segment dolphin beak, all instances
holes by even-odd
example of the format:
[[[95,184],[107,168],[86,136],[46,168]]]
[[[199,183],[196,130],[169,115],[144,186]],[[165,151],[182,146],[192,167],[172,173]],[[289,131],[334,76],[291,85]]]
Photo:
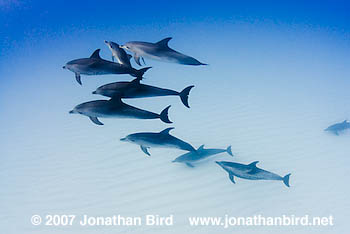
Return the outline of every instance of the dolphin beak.
[[[221,162],[217,161],[215,161],[215,163],[221,166]]]
[[[124,138],[121,138],[120,141],[126,141],[128,139]]]
[[[105,40],[104,43],[107,44],[108,44],[108,41]]]
[[[66,66],[61,67],[64,69],[66,69]]]
[[[69,114],[72,114],[77,113],[73,110],[69,111]]]
[[[97,92],[95,91],[93,91],[92,94],[97,94]]]
[[[126,49],[124,45],[120,45],[119,48],[124,49]]]

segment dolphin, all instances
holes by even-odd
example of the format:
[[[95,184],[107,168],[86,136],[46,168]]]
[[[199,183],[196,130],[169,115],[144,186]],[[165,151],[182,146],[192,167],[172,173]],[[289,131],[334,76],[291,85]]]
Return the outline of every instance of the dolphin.
[[[141,66],[140,57],[144,61],[143,57],[147,57],[155,60],[176,63],[186,65],[208,65],[198,61],[198,60],[192,57],[185,55],[174,50],[169,47],[168,42],[173,38],[169,37],[155,43],[135,41],[128,42],[121,46],[121,48],[128,50],[134,53],[133,57],[136,63]]]
[[[120,45],[114,42],[110,41],[104,41],[105,43],[111,51],[112,53],[112,59],[114,62],[114,58],[116,59],[119,64],[125,65],[129,67],[131,67],[130,58],[131,60],[132,56],[126,53],[124,49],[120,48]]]
[[[73,60],[67,63],[62,69],[67,69],[75,73],[75,77],[77,82],[82,86],[81,78],[80,74],[87,75],[93,75],[114,74],[128,74],[137,78],[142,79],[143,74],[152,67],[143,68],[138,70],[127,66],[122,64],[116,63],[102,59],[99,54],[100,50],[101,49],[97,49],[89,58],[85,58]]]
[[[345,131],[345,130],[350,128],[350,122],[346,120],[342,121],[344,122],[334,124],[325,129],[325,131],[327,131],[331,132],[336,135],[339,135],[340,132]]]
[[[189,108],[188,99],[189,94],[190,90],[195,86],[192,85],[187,87],[180,92],[175,91],[173,90],[160,88],[153,86],[142,84],[140,84],[140,79],[137,78],[130,82],[116,82],[104,85],[98,88],[92,94],[98,94],[109,97],[118,96],[122,98],[142,98],[146,97],[167,96],[179,96],[182,102],[185,106]]]
[[[235,183],[234,176],[245,179],[254,180],[281,180],[288,187],[290,187],[289,182],[289,178],[291,174],[287,174],[286,176],[282,177],[274,173],[259,168],[255,165],[260,161],[255,161],[249,164],[243,164],[224,161],[216,161],[216,163],[224,169],[229,175],[229,177],[232,183]]]
[[[170,130],[175,129],[173,127],[167,128],[160,132],[144,132],[131,134],[119,140],[129,142],[139,145],[140,145],[141,150],[150,157],[150,153],[148,152],[148,148],[152,147],[165,148],[176,148],[188,151],[195,151],[195,149],[190,144],[179,139],[169,134]]]
[[[221,153],[226,152],[230,155],[233,156],[231,149],[231,146],[228,146],[227,149],[204,149],[204,145],[201,145],[196,151],[192,151],[182,155],[178,157],[174,160],[171,162],[175,162],[184,163],[188,166],[190,167],[194,167],[192,163],[192,162],[196,162],[204,159],[217,154]]]
[[[166,123],[172,123],[168,117],[168,110],[170,106],[167,107],[159,114],[144,110],[134,107],[122,102],[120,98],[116,97],[109,100],[98,100],[87,102],[78,105],[68,113],[73,114],[81,114],[89,117],[92,122],[98,125],[103,125],[103,123],[99,121],[98,117],[107,118],[121,118],[144,119],[160,119]]]

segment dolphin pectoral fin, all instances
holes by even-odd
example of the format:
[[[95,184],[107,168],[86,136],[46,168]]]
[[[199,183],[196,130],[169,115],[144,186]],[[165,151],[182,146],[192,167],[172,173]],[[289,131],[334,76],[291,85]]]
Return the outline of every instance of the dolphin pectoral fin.
[[[141,66],[140,60],[140,56],[138,54],[134,54],[134,59],[136,63],[140,66]]]
[[[141,57],[142,61],[143,61],[144,65],[146,65],[145,61],[143,57]]]
[[[148,151],[147,147],[141,145],[140,147],[143,152],[149,156],[151,156],[151,155]]]
[[[231,182],[235,184],[234,176],[231,174],[229,174],[229,178],[231,181]]]
[[[77,82],[81,85],[82,85],[80,73],[75,73],[75,77]]]
[[[190,163],[186,163],[187,166],[193,168],[194,168],[194,165]]]
[[[103,123],[99,121],[97,117],[93,117],[89,116],[90,120],[94,123],[98,125],[105,125]]]

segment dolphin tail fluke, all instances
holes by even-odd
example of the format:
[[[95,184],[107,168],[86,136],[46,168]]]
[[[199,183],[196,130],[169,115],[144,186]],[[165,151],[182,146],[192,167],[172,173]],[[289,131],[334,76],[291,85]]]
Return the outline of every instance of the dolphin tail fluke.
[[[169,106],[164,109],[160,114],[160,118],[163,122],[168,123],[174,123],[170,121],[168,115],[168,111],[171,106],[170,104]]]
[[[231,148],[231,146],[228,146],[226,150],[229,155],[233,156]]]
[[[288,174],[287,175],[283,177],[283,181],[286,186],[289,187],[290,187],[289,183],[289,179],[291,174],[290,173]]]
[[[144,68],[137,70],[136,75],[137,78],[142,79],[142,78],[144,74],[148,69],[153,68],[151,67],[147,67],[145,68]]]
[[[195,85],[192,85],[187,87],[179,93],[179,95],[183,104],[188,108],[190,108],[188,103],[188,99],[190,91],[194,86]]]

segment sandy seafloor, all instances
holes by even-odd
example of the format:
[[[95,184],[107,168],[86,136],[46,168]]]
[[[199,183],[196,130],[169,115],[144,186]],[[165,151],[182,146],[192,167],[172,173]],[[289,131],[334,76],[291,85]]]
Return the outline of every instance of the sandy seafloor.
[[[326,30],[303,26],[288,26],[257,23],[222,23],[220,27],[195,22],[191,28],[175,23],[164,29],[153,26],[116,29],[109,27],[105,29],[89,28],[74,33],[54,35],[40,39],[40,43],[28,42],[13,48],[13,53],[5,55],[6,60],[1,66],[2,82],[0,96],[1,113],[0,150],[0,225],[3,233],[170,233],[346,233],[350,215],[349,187],[350,131],[338,136],[325,133],[323,129],[329,125],[350,118],[349,37]],[[169,45],[211,65],[204,67],[191,67],[145,60],[153,68],[146,73],[144,83],[178,90],[190,85],[195,85],[189,97],[190,109],[185,108],[178,97],[166,97],[124,101],[138,107],[158,112],[171,103],[169,117],[175,124],[167,125],[158,120],[135,120],[101,119],[105,126],[93,125],[87,117],[67,114],[73,107],[82,102],[104,98],[90,93],[99,86],[113,81],[132,80],[129,75],[82,76],[82,88],[75,82],[73,73],[62,69],[65,62],[76,58],[89,56],[95,48],[102,48],[101,56],[110,60],[110,53],[103,40],[111,40],[121,43],[131,40],[157,41],[167,36],[175,37]],[[234,158],[222,153],[191,168],[170,161],[185,152],[174,149],[150,149],[152,157],[146,157],[136,145],[118,141],[128,134],[141,131],[160,131],[169,126],[175,127],[172,134],[198,147],[203,144],[209,148],[225,148],[231,144]],[[69,214],[99,216],[118,214],[129,216],[142,216],[147,214],[174,215],[176,223],[171,227],[79,227],[50,227],[30,225],[30,217],[35,214]],[[186,219],[190,216],[226,216],[251,216],[259,214],[266,216],[292,215],[333,216],[335,225],[331,227],[261,227],[190,227]],[[292,172],[289,189],[280,181],[252,181],[237,179],[235,185],[230,182],[226,173],[213,162],[217,160],[230,160],[246,164],[258,160],[260,167],[284,176]]]

